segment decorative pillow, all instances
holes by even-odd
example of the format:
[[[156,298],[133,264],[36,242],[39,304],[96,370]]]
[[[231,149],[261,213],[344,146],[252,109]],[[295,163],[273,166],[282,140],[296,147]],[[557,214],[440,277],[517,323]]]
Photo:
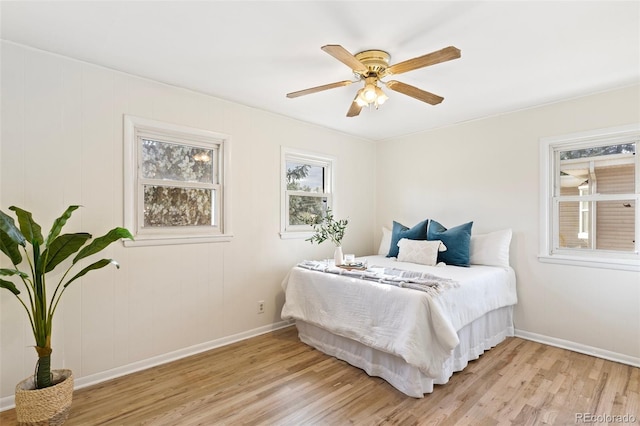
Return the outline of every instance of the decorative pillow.
[[[397,245],[401,238],[406,238],[412,240],[427,240],[427,227],[429,220],[427,219],[410,228],[410,229],[399,223],[394,221],[391,236],[391,242],[389,251],[386,257],[397,257],[399,250]]]
[[[399,252],[397,260],[403,262],[408,262],[427,265],[430,266],[435,266],[437,263],[438,252],[447,251],[446,247],[442,242],[437,240],[433,241],[421,240],[411,240],[404,238],[398,242]]]
[[[512,229],[506,229],[484,234],[472,235],[470,242],[470,264],[510,267],[509,258],[509,250],[512,233]]]
[[[438,253],[438,262],[443,262],[448,265],[463,266],[469,266],[470,262],[470,248],[471,230],[473,222],[470,222],[448,229],[443,226],[435,220],[431,220],[429,224],[427,235],[427,240],[439,240],[443,242],[447,248],[447,251]]]
[[[379,246],[378,255],[387,255],[389,251],[391,243],[391,230],[383,226],[382,229],[382,236],[381,241]]]

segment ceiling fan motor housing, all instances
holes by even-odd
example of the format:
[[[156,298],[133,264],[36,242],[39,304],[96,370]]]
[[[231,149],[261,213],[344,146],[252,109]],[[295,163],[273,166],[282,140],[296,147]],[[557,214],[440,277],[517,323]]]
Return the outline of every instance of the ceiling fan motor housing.
[[[365,74],[355,71],[354,72],[355,76],[360,79],[363,79],[370,76],[378,76],[383,73],[388,68],[390,59],[390,54],[381,50],[367,50],[356,54],[353,56],[369,69]]]

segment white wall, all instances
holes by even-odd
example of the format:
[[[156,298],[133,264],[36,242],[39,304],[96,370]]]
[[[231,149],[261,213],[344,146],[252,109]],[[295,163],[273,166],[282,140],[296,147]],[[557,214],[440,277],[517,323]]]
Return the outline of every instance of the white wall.
[[[511,249],[511,262],[517,273],[519,301],[515,313],[515,325],[521,335],[630,362],[640,363],[640,273],[540,263],[537,259],[539,232],[539,138],[633,123],[640,120],[640,87],[636,86],[485,119],[378,143],[377,148],[376,194],[377,228],[384,225],[390,227],[394,219],[410,227],[424,218],[434,218],[449,228],[473,219],[473,233],[479,233],[511,227],[514,233]]]
[[[53,368],[71,368],[80,383],[105,377],[175,352],[269,329],[279,323],[283,296],[281,282],[292,265],[305,258],[331,257],[334,249],[327,243],[317,246],[303,240],[280,240],[280,149],[282,145],[336,156],[337,215],[352,219],[344,241],[345,251],[368,255],[373,247],[374,212],[373,205],[375,146],[369,142],[244,106],[9,43],[2,42],[2,137],[0,153],[0,207],[4,212],[13,204],[31,211],[47,233],[51,223],[70,204],[82,204],[65,229],[69,232],[86,231],[98,236],[115,226],[123,226],[123,113],[230,134],[233,140],[231,157],[233,242],[223,243],[124,248],[119,242],[108,249],[106,255],[120,261],[121,269],[104,269],[88,275],[69,290],[54,323]],[[32,373],[36,357],[31,334],[22,307],[3,289],[0,293],[0,406],[10,403],[15,384]],[[266,313],[257,315],[257,300],[265,300]]]

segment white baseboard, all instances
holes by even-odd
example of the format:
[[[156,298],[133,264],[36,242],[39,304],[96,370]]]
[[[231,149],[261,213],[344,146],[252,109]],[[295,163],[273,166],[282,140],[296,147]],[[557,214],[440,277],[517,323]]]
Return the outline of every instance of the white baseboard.
[[[515,332],[515,336],[528,340],[549,345],[600,358],[629,365],[636,367],[640,367],[640,358],[626,355],[574,342],[556,338],[516,329]]]
[[[102,372],[78,378],[74,378],[74,390],[80,389],[86,387],[129,374],[210,350],[254,337],[295,324],[293,321],[282,321],[277,323],[272,324],[247,331],[189,347],[143,360]],[[0,411],[4,411],[15,407],[15,399],[14,394],[0,399]]]

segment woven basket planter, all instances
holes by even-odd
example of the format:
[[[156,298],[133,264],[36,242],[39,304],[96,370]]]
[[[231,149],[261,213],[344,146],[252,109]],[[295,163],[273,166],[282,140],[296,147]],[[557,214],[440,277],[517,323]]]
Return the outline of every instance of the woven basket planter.
[[[35,389],[33,376],[26,379],[19,383],[16,387],[15,397],[17,421],[19,425],[55,426],[63,424],[68,417],[72,401],[73,390],[74,382],[71,370],[64,369],[60,370],[52,370],[53,382],[56,385],[42,389]]]

